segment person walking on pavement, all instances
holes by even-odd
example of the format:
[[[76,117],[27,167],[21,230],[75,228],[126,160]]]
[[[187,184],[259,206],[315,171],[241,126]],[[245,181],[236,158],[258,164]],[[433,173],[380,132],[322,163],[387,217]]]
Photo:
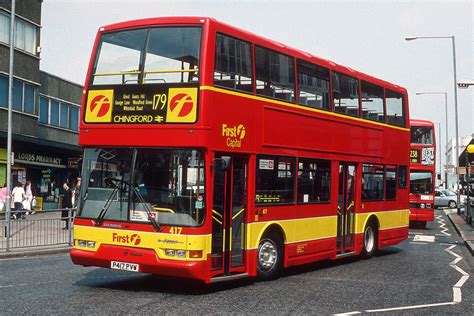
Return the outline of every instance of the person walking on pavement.
[[[23,207],[26,211],[26,215],[29,215],[30,211],[33,215],[34,212],[32,212],[32,207],[31,203],[33,199],[33,196],[31,188],[31,181],[27,180],[25,186],[24,185],[25,195],[25,199],[23,202]]]
[[[7,188],[7,184],[5,183],[0,189],[0,212],[6,211],[6,207],[4,211],[4,209],[6,201]]]
[[[12,217],[16,220],[22,218],[22,211],[23,205],[22,203],[25,199],[25,191],[22,186],[23,185],[19,182],[18,181],[12,192],[12,194],[14,205],[15,212]]]
[[[72,191],[67,182],[63,183],[63,188],[65,191],[62,202],[62,212],[61,217],[62,215],[62,220],[65,221],[65,226],[62,230],[68,230],[69,228],[69,220],[70,222],[69,216],[70,210],[72,207]]]
[[[81,179],[82,178],[78,177],[76,183],[75,188],[74,186],[73,193],[72,204],[74,208],[78,209],[80,196]]]

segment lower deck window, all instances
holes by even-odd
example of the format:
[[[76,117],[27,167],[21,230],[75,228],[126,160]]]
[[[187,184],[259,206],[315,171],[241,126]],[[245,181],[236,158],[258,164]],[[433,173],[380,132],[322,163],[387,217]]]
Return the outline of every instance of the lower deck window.
[[[330,199],[330,161],[307,159],[299,159],[298,164],[298,203],[319,203],[328,202]]]
[[[365,201],[384,200],[384,165],[367,164],[362,164],[362,200]]]
[[[287,157],[267,156],[258,155],[257,158],[256,183],[256,192],[255,201],[257,205],[266,204],[277,204],[294,203],[294,181],[295,159]]]

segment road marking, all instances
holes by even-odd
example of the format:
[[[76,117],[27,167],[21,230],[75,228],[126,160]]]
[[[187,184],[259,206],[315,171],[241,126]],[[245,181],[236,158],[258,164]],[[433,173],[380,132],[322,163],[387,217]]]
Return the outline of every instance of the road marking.
[[[443,220],[442,215],[438,215],[436,216],[438,224],[440,225],[440,229],[442,229],[441,233],[447,236],[451,236],[452,235],[448,233],[448,228],[446,226],[444,219]],[[448,212],[446,210],[445,213],[447,217]]]
[[[444,250],[456,258],[449,263],[450,267],[454,269],[459,272],[462,276],[453,287],[453,298],[451,302],[438,303],[418,305],[397,307],[381,309],[376,309],[350,312],[346,313],[334,314],[332,315],[348,315],[359,314],[363,312],[368,313],[372,313],[403,310],[415,309],[433,307],[442,306],[455,305],[462,302],[462,292],[461,288],[469,278],[469,274],[456,265],[464,258],[451,250],[458,246],[456,245],[443,244],[450,246],[444,249]],[[447,236],[451,236],[447,231],[444,220],[441,215],[438,215],[437,218],[441,228],[443,229],[442,233]],[[419,236],[422,237],[433,237],[434,242],[434,236]],[[419,235],[415,235],[414,239]],[[409,243],[415,243],[414,241]]]
[[[429,243],[423,242],[417,242],[413,241],[408,243],[413,244],[422,245],[426,245]]]
[[[353,312],[343,313],[335,314],[331,314],[334,316],[338,316],[351,315],[360,314],[363,312],[355,311]]]
[[[418,242],[434,242],[435,240],[435,236],[425,235],[415,235],[413,239],[413,241]]]
[[[373,313],[387,311],[405,310],[408,309],[415,309],[431,307],[440,306],[453,305],[457,303],[451,302],[447,302],[443,303],[438,303],[430,304],[418,305],[399,307],[382,309],[366,310],[363,312]]]

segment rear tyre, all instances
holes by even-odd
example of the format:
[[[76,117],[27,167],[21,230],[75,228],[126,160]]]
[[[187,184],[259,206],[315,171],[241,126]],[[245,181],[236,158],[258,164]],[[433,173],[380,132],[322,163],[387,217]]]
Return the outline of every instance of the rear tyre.
[[[449,208],[451,209],[456,208],[456,202],[451,200],[450,202],[449,200],[448,207]]]
[[[377,250],[377,230],[375,224],[372,222],[368,223],[364,230],[363,239],[363,245],[362,254],[361,252],[362,257],[367,259],[373,257],[373,256]]]
[[[425,229],[427,225],[427,222],[425,221],[420,221],[422,222],[418,222],[418,228]]]
[[[271,280],[277,278],[281,272],[282,268],[283,254],[282,240],[275,236],[271,235],[269,236],[265,236],[260,242],[258,247],[257,258],[257,274],[260,279],[265,280]]]

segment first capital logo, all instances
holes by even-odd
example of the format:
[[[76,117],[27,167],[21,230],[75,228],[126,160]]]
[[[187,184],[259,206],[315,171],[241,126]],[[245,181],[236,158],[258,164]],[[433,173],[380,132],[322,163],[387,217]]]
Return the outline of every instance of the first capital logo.
[[[101,122],[99,123],[107,122],[111,122],[112,115],[113,101],[113,90],[91,90],[88,95],[86,111],[85,116],[85,122],[90,123],[94,123]]]

